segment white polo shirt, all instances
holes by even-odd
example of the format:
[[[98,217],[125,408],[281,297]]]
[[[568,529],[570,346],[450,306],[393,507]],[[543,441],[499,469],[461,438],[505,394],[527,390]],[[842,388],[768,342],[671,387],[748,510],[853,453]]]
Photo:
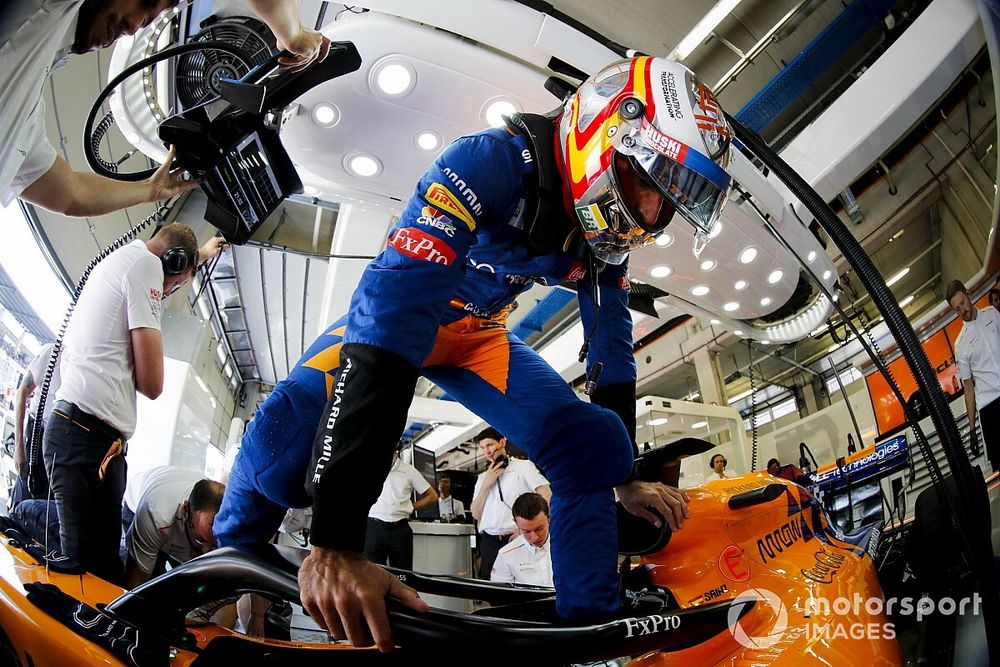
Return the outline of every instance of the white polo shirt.
[[[958,375],[963,381],[974,378],[977,409],[981,409],[1000,397],[1000,314],[992,307],[979,308],[976,320],[965,322],[955,344],[955,354]]]
[[[462,501],[455,499],[453,495],[446,498],[439,498],[438,502],[439,508],[439,515],[441,519],[447,521],[456,517],[463,518],[465,513],[465,508]]]
[[[34,417],[37,411],[41,393],[40,388],[44,379],[47,366],[55,345],[51,343],[45,345],[29,365],[27,370],[30,374],[36,387],[29,403],[29,415]],[[54,369],[50,384],[42,419],[42,425],[46,424],[56,399],[55,398],[61,383],[60,367],[58,363]]]
[[[411,495],[415,490],[418,496],[424,494],[431,486],[412,465],[397,458],[390,471],[383,485],[382,491],[377,501],[370,509],[368,516],[386,522],[395,522],[408,518],[413,510]]]
[[[538,487],[549,485],[547,481],[530,461],[510,458],[508,466],[488,493],[479,523],[479,531],[496,536],[517,533],[517,528],[510,508],[518,497],[524,493],[535,492]],[[482,488],[486,473],[481,473],[478,477],[473,496],[477,496]]]
[[[126,541],[129,555],[145,573],[153,572],[158,555],[161,551],[182,564],[193,557],[192,547],[187,535],[182,505],[187,501],[194,486],[204,476],[197,472],[169,466],[161,466],[150,470],[140,477],[135,477],[130,487],[140,485],[134,521],[127,535]]]
[[[528,543],[523,536],[518,536],[498,552],[490,577],[491,581],[553,587],[553,580],[550,550],[551,539],[547,539],[541,547],[537,548]]]
[[[45,107],[43,99],[43,87],[52,69],[69,54],[74,38],[79,9],[84,0],[5,0],[0,15],[0,84],[0,204],[5,206],[51,167],[56,157],[55,150],[45,134]]]
[[[148,250],[143,240],[136,240],[112,253],[95,267],[80,297],[66,333],[61,362],[62,382],[56,399],[71,402],[122,432],[127,439],[135,430],[137,401],[130,331],[137,328],[160,329],[160,313],[164,275],[160,259]]]

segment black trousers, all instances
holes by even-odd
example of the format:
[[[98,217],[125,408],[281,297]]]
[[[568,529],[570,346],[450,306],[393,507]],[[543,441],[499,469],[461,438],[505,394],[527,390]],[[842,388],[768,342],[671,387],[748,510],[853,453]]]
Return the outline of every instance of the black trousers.
[[[479,575],[479,579],[490,580],[492,569],[500,549],[510,541],[511,536],[498,536],[482,532],[479,532],[477,540],[477,544],[481,558]]]
[[[1000,470],[1000,399],[996,399],[979,410],[979,416],[980,430],[987,458],[994,471]]]
[[[123,565],[119,555],[122,528],[121,507],[126,481],[126,461],[122,453],[107,462],[103,479],[99,475],[100,468],[115,441],[109,426],[107,431],[84,427],[80,421],[67,419],[56,407],[45,429],[44,455],[52,496],[59,514],[61,551],[78,562],[92,573],[112,583],[123,584]]]
[[[364,551],[365,558],[375,563],[412,571],[413,551],[413,534],[407,519],[391,523],[368,517]]]

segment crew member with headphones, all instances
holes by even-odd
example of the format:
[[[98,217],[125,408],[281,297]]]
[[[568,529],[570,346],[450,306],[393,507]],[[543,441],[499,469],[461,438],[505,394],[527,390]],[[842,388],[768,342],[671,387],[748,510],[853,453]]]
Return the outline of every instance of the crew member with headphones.
[[[725,472],[727,461],[724,455],[720,454],[714,454],[710,461],[710,467],[712,468],[713,472],[709,474],[708,481],[711,481],[721,479],[728,479],[733,476]]]
[[[61,551],[93,573],[113,583],[122,583],[123,568],[118,552],[121,535],[121,504],[126,482],[125,444],[136,429],[136,391],[153,400],[159,396],[163,386],[163,346],[160,331],[161,302],[193,276],[199,261],[218,254],[226,246],[221,239],[214,239],[200,249],[190,227],[175,223],[162,228],[148,241],[136,240],[112,252],[95,266],[80,296],[64,339],[60,363],[62,380],[44,436],[43,454],[51,490],[59,515]]]

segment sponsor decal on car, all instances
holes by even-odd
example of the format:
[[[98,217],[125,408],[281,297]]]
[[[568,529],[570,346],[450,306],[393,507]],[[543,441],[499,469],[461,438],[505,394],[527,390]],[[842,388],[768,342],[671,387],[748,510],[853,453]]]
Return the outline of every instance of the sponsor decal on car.
[[[422,207],[421,214],[416,220],[416,224],[433,227],[442,231],[449,237],[454,237],[456,231],[456,227],[448,217],[435,208],[429,205]]]
[[[751,573],[749,563],[743,549],[736,545],[729,545],[720,554],[717,563],[718,568],[720,572],[725,578],[738,583],[743,583],[749,580]]]
[[[707,603],[717,599],[730,592],[727,584],[722,584],[719,586],[709,590],[691,600],[688,604]]]
[[[608,224],[596,204],[582,207],[577,207],[576,212],[584,231],[595,234],[599,233],[608,228]]]
[[[388,244],[402,254],[412,258],[443,265],[451,265],[456,257],[456,252],[443,241],[429,234],[418,229],[404,227],[397,229],[389,239]]]
[[[653,634],[679,629],[681,626],[681,618],[677,615],[670,615],[666,616],[653,614],[648,616],[636,618],[626,618],[621,621],[626,625],[627,632],[626,637],[641,636]]]
[[[764,564],[803,538],[803,533],[800,516],[797,516],[763,537],[757,540],[758,552]]]
[[[428,188],[425,194],[425,198],[428,202],[437,207],[446,211],[466,224],[470,231],[475,231],[476,225],[471,215],[462,203],[453,194],[448,188],[438,182],[433,182]]]
[[[833,553],[821,548],[813,554],[815,562],[809,569],[801,569],[802,575],[813,582],[830,584],[833,580],[846,560],[846,556],[842,554]]]

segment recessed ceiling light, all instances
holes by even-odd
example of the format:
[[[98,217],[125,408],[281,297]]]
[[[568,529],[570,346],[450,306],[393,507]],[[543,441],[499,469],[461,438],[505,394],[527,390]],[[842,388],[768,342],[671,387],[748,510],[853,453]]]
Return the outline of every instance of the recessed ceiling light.
[[[665,278],[671,274],[672,270],[669,266],[665,265],[658,265],[650,269],[650,275],[655,278]]]
[[[702,271],[710,271],[714,269],[717,265],[716,260],[712,259],[707,259],[701,262],[700,267]]]
[[[713,325],[717,325],[721,324],[721,321],[713,318],[713,319],[710,320],[710,324]]]
[[[746,280],[740,279],[734,285],[734,289],[739,290],[737,291],[744,290],[748,284]]]
[[[304,193],[307,195],[314,196],[319,194],[319,190],[315,187],[311,185],[304,185]]]
[[[347,156],[345,161],[349,171],[355,175],[362,177],[372,177],[378,175],[382,169],[382,164],[376,157],[363,153],[352,153]]]
[[[674,239],[670,233],[664,232],[655,239],[655,245],[659,247],[667,247],[671,245]]]
[[[321,102],[313,106],[311,113],[311,117],[316,124],[323,127],[331,127],[335,125],[339,122],[341,115],[338,107],[332,103],[326,102]]]
[[[414,88],[416,81],[416,74],[413,68],[407,63],[396,61],[390,61],[377,64],[373,67],[370,82],[374,91],[384,97],[398,98],[407,94]]]
[[[826,270],[823,274],[822,278],[823,278],[824,281],[829,280],[832,274],[830,270]]]
[[[760,300],[760,305],[765,307],[771,304],[773,300],[769,297],[765,297]]]
[[[765,345],[769,345],[770,343],[770,341],[765,339],[760,341],[760,344]]]
[[[696,422],[691,425],[692,430],[693,429],[698,429],[703,428],[708,426],[708,422],[703,420],[703,421]]]
[[[727,312],[732,312],[738,310],[741,305],[737,302],[728,302],[722,307]]]
[[[704,296],[710,292],[710,288],[706,285],[697,285],[690,289],[691,295],[698,296]]]
[[[415,135],[414,142],[417,148],[428,152],[433,151],[441,146],[442,140],[439,134],[432,130],[424,130]]]
[[[755,247],[750,246],[746,248],[740,253],[739,257],[739,261],[743,264],[748,264],[754,261],[757,256],[758,252]]]
[[[905,307],[914,301],[915,295],[911,294],[898,303],[901,308]]]
[[[811,263],[815,260],[817,256],[817,251],[813,250],[808,253],[807,260],[810,264]]]
[[[665,424],[668,422],[668,418],[662,417],[664,418],[659,418],[653,419],[648,421],[647,424],[651,426],[657,426]]]
[[[741,330],[734,330],[733,333],[734,335],[739,336],[743,336],[743,331]]]
[[[485,122],[492,127],[502,127],[505,125],[503,116],[508,116],[518,111],[518,109],[512,101],[504,98],[493,98],[484,105],[482,115]]]
[[[909,267],[905,267],[899,271],[887,280],[886,283],[887,286],[891,286],[893,285],[904,277],[909,273],[910,269]]]
[[[782,278],[784,274],[782,270],[778,269],[770,273],[767,279],[769,284],[775,284],[779,282]]]

